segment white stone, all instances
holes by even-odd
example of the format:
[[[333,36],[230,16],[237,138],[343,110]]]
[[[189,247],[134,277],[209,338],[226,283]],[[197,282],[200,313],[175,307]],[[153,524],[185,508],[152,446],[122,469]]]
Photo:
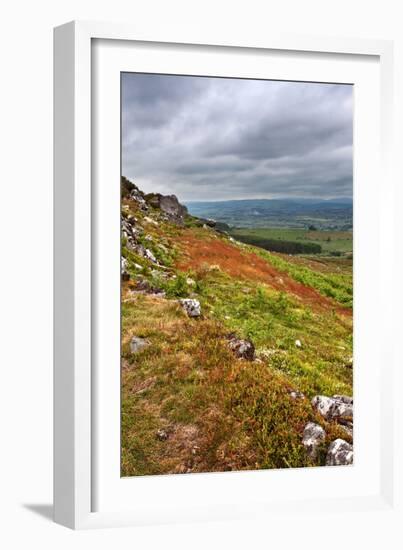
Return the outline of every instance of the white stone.
[[[337,439],[331,443],[328,449],[326,460],[326,465],[330,466],[349,465],[353,464],[353,446],[349,444],[349,443],[342,439]]]
[[[150,250],[146,248],[144,251],[144,256],[148,259],[154,263],[158,263],[157,260],[154,255]]]
[[[296,340],[295,341],[295,345],[296,347],[301,348],[302,346],[302,344],[300,340],[298,339]]]
[[[349,397],[336,395],[332,397],[317,395],[312,400],[312,406],[327,420],[336,420],[342,418],[353,418],[353,399]]]
[[[317,456],[318,449],[321,443],[325,440],[326,434],[324,429],[319,425],[310,421],[304,428],[302,442],[308,453],[311,458],[315,459]]]
[[[200,303],[198,300],[194,299],[181,299],[179,301],[183,308],[185,310],[189,317],[199,317],[201,314],[201,310]]]
[[[128,264],[127,259],[122,256],[121,259],[121,274],[125,273],[126,272],[127,264]]]

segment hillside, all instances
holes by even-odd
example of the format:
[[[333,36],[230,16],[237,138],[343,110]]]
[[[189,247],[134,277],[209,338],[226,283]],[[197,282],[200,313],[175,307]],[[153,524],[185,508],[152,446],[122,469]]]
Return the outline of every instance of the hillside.
[[[129,181],[122,178],[122,476],[311,466],[329,464],[350,464],[352,460],[352,271],[349,259],[274,254],[240,242],[214,227],[214,222],[192,217],[174,196],[146,195]]]

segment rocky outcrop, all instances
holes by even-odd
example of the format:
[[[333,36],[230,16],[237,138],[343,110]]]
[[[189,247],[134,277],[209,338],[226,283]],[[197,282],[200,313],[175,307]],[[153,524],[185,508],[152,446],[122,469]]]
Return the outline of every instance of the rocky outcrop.
[[[187,208],[179,202],[175,195],[169,195],[165,196],[161,194],[157,193],[152,193],[145,196],[145,199],[148,204],[154,208],[158,208],[167,216],[169,220],[175,223],[182,225],[185,217],[188,213]]]
[[[188,316],[193,318],[198,317],[201,315],[201,308],[200,303],[198,300],[194,299],[180,299],[179,301]]]
[[[331,466],[349,465],[353,464],[353,446],[344,440],[342,439],[336,439],[329,446],[326,458],[326,465]]]
[[[198,225],[202,226],[206,225],[207,227],[214,228],[216,227],[217,223],[215,220],[206,218],[200,218],[200,216],[197,220]]]
[[[143,192],[133,183],[129,180],[123,176],[121,179],[121,191],[122,199],[131,200],[137,202],[140,210],[144,211],[148,211],[148,206],[145,200],[145,196]]]
[[[132,216],[122,216],[121,225],[122,237],[126,239],[127,245],[130,249],[135,249],[138,244],[138,239],[142,232],[142,228],[136,227],[136,219]]]
[[[228,344],[230,349],[232,350],[236,357],[252,361],[255,359],[255,347],[251,340],[237,338],[233,333],[228,336]]]
[[[318,424],[310,422],[304,427],[302,442],[307,451],[308,455],[313,459],[316,459],[317,457],[319,447],[325,439],[326,435],[325,430]]]

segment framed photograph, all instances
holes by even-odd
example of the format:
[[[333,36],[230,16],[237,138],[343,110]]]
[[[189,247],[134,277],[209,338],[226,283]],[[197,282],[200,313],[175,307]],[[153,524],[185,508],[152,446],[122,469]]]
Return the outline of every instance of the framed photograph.
[[[351,510],[393,510],[393,317],[389,311],[394,282],[388,258],[394,255],[390,215],[393,210],[392,139],[392,46],[389,42],[278,35],[224,40],[207,34],[202,42],[186,36],[151,37],[122,24],[70,23],[55,29],[55,521],[74,528],[254,517],[283,510],[294,513],[347,506]]]

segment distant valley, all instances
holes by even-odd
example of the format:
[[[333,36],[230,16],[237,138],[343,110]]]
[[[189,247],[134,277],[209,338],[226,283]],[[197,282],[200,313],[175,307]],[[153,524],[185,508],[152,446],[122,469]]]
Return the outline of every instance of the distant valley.
[[[206,218],[210,218],[227,224],[231,227],[256,228],[284,228],[309,229],[313,225],[316,229],[323,230],[351,231],[353,224],[353,207],[352,200],[348,198],[334,200],[296,199],[260,199],[207,202],[189,202],[185,203],[191,215]]]

